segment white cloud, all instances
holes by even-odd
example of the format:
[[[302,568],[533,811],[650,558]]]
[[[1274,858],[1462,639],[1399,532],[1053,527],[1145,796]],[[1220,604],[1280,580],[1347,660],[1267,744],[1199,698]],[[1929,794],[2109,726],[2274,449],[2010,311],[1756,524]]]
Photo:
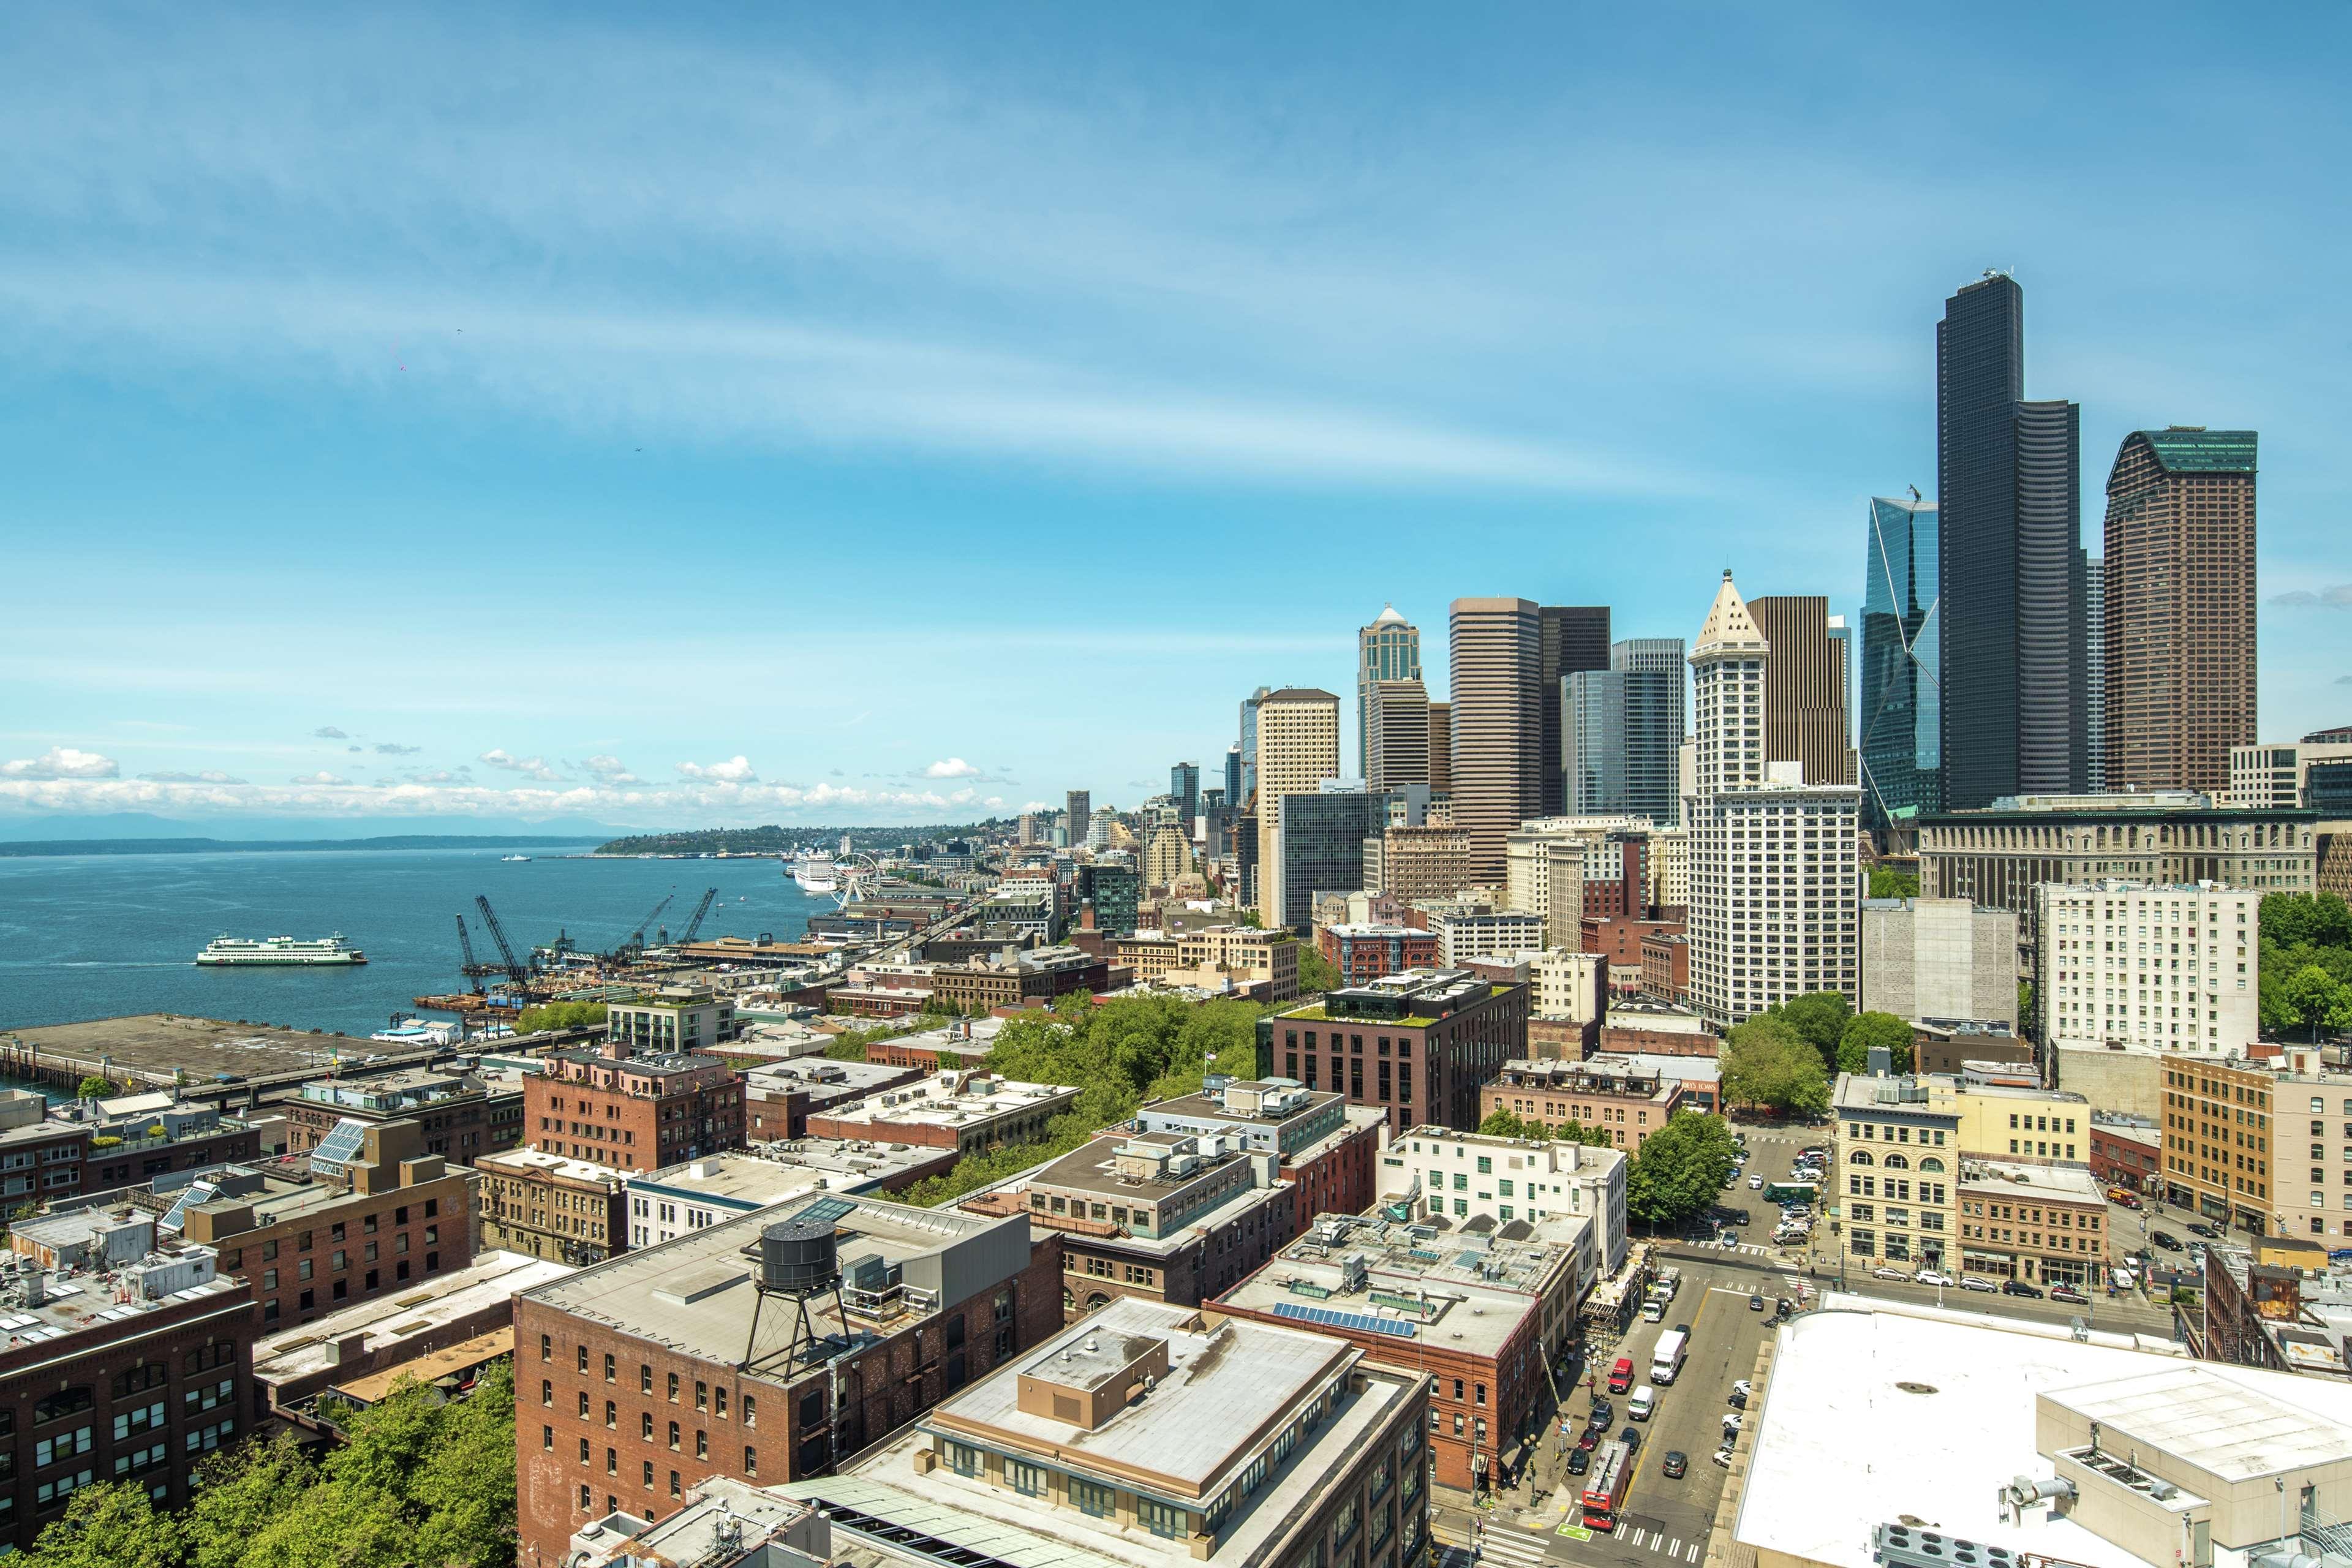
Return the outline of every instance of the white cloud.
[[[982,804],[992,810],[1000,810],[1003,808],[1005,803],[1002,796],[992,795],[985,798]]]
[[[444,769],[428,773],[415,773],[405,775],[410,782],[422,784],[448,784],[467,782],[467,775]]]
[[[1032,800],[1024,804],[1020,809],[1024,813],[1040,812],[1057,809],[1046,802]]]
[[[971,778],[978,776],[982,770],[959,757],[951,757],[931,763],[923,770],[923,776],[934,779]]]
[[[682,763],[677,764],[677,770],[681,777],[690,780],[723,784],[752,784],[758,783],[757,775],[744,755],[739,754],[729,760],[710,764]]]
[[[221,785],[246,785],[249,781],[215,769],[193,773],[170,771],[144,773],[138,776],[141,781],[163,784],[201,784]]]
[[[519,758],[499,747],[480,754],[478,760],[489,766],[504,771],[515,773],[540,782],[556,782],[561,775],[541,755]]]
[[[635,784],[642,782],[621,760],[612,754],[599,754],[589,757],[575,765],[602,784],[612,785]]]
[[[32,780],[110,779],[120,776],[119,764],[111,758],[69,747],[54,746],[37,758],[8,761],[0,764],[0,778]]]
[[[341,786],[349,784],[350,781],[320,769],[313,773],[295,776],[289,779],[289,783],[299,786]]]
[[[315,738],[329,740],[345,740],[349,738],[346,732],[338,727],[329,725],[317,728],[313,732]]]
[[[384,742],[376,743],[373,749],[378,754],[396,756],[412,755],[421,752],[424,747],[413,745],[405,745],[394,742]]]

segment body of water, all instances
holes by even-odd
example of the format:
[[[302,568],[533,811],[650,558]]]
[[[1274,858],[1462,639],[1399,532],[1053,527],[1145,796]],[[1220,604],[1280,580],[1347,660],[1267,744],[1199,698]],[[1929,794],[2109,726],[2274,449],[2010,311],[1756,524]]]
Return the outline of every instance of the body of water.
[[[699,934],[799,938],[809,915],[832,904],[801,892],[774,859],[668,860],[561,858],[541,851],[468,849],[64,857],[0,859],[0,1029],[158,1011],[369,1035],[419,995],[463,989],[455,915],[464,912],[480,961],[499,962],[472,900],[487,893],[518,953],[566,930],[583,948],[615,946],[666,892],[677,895],[659,921],[677,935],[707,887],[719,889]],[[193,959],[214,936],[320,938],[339,931],[369,957],[366,965],[328,968],[197,968]],[[511,852],[534,853],[528,864],[502,861]]]

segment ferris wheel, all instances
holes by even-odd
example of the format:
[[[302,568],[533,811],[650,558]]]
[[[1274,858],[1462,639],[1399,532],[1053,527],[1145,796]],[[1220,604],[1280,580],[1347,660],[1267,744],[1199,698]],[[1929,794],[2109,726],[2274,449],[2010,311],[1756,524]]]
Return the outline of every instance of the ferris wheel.
[[[829,890],[839,910],[869,898],[883,877],[883,872],[875,856],[866,852],[857,852],[835,859],[835,885]]]

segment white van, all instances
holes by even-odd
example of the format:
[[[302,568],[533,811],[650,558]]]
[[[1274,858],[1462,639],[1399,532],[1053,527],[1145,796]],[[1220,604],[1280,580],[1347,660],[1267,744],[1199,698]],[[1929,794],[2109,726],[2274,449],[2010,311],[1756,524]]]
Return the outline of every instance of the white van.
[[[1650,1386],[1644,1385],[1635,1388],[1630,1397],[1628,1408],[1629,1418],[1635,1421],[1648,1421],[1654,1411],[1657,1400],[1655,1390]]]

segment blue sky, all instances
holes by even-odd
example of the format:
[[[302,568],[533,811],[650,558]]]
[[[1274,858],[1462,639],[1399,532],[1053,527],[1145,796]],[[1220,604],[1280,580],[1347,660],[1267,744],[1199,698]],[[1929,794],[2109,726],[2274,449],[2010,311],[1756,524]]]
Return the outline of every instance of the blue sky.
[[[1121,806],[1164,787],[1169,762],[1222,756],[1240,695],[1260,682],[1350,687],[1353,630],[1390,600],[1422,625],[1437,687],[1447,601],[1475,593],[1615,605],[1619,635],[1691,635],[1727,563],[1745,589],[1859,599],[1865,497],[1933,486],[1933,325],[1946,293],[1994,265],[2027,289],[2028,395],[2083,403],[2086,522],[2124,432],[2174,421],[2262,431],[2263,738],[2352,717],[2352,460],[2343,442],[2347,11],[1984,6],[1912,19],[1880,7],[661,7],[470,5],[436,10],[16,6],[0,15],[1,532],[11,586],[0,644],[0,818],[138,810],[181,819],[567,816],[627,824],[938,820],[1088,789]]]

